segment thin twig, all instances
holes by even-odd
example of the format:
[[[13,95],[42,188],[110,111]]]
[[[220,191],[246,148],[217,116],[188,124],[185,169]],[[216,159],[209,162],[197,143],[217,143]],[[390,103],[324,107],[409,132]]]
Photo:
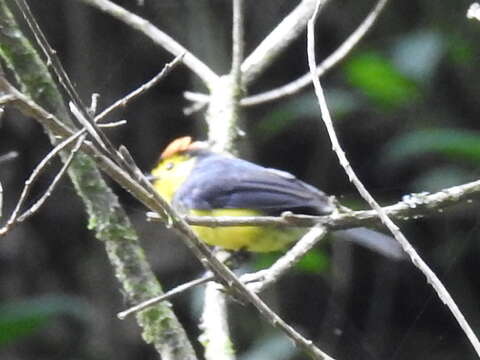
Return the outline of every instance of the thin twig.
[[[148,21],[118,5],[108,0],[79,0],[84,3],[94,7],[103,12],[121,21],[132,28],[141,32],[152,40],[156,44],[161,46],[175,56],[184,55],[183,63],[202,79],[205,85],[209,88],[218,80],[218,76],[211,69],[175,40]]]
[[[0,219],[2,218],[3,210],[3,187],[0,181]]]
[[[205,94],[193,92],[191,91],[185,91],[183,94],[185,98],[186,99],[193,102],[193,104],[183,109],[183,113],[187,116],[192,115],[192,114],[202,110],[203,109],[207,106],[210,100],[210,96]]]
[[[96,127],[92,114],[83,102],[64,69],[60,60],[57,55],[55,50],[51,47],[25,0],[14,0],[25,18],[41,49],[47,58],[47,64],[51,64],[53,70],[70,98],[70,110],[75,113],[75,118],[81,122],[82,126],[86,128],[89,133],[99,145],[103,147],[114,159],[116,153],[108,138]],[[95,96],[92,100],[94,106]],[[97,131],[91,131],[93,127]]]
[[[321,77],[332,68],[343,60],[364,37],[366,33],[370,30],[387,4],[388,0],[379,0],[374,7],[356,30],[332,53],[319,64],[316,68],[316,76]],[[313,82],[309,72],[296,80],[277,88],[258,94],[244,98],[240,102],[242,106],[251,106],[275,100],[295,94]]]
[[[1,155],[0,156],[0,164],[10,161],[18,157],[18,152],[14,151],[11,151],[5,154]]]
[[[88,109],[89,114],[93,117],[97,113],[97,109],[100,96],[101,95],[97,93],[93,93],[91,96],[91,103]]]
[[[183,114],[187,116],[189,116],[200,111],[205,108],[208,103],[208,102],[203,103],[197,102],[198,103],[194,103],[190,106],[184,107],[183,110]]]
[[[31,30],[47,59],[47,64],[51,65],[59,81],[67,92],[69,96],[75,103],[77,107],[88,114],[86,111],[86,107],[75,88],[71,82],[62,65],[60,60],[56,54],[56,51],[51,47],[46,38],[25,0],[15,0],[15,1]]]
[[[258,78],[261,73],[304,31],[305,27],[315,8],[316,0],[302,0],[298,6],[288,15],[281,22],[257,47],[243,62],[242,68],[244,84],[247,85]],[[322,5],[326,4],[328,0],[323,0]]]
[[[4,227],[0,228],[0,236],[4,235],[16,224],[24,220],[37,211],[49,195],[53,191],[54,187],[65,171],[66,167],[65,166],[66,162],[56,177],[57,181],[54,180],[49,187],[40,200],[35,203],[31,208],[32,211],[28,211],[19,216],[19,213],[31,191],[33,185],[37,179],[52,159],[73,142],[80,137],[81,141],[79,141],[75,147],[78,151],[78,147],[82,144],[83,140],[82,136],[86,133],[82,130],[74,134],[61,142],[45,156],[35,168],[26,182],[16,206]],[[73,159],[73,150],[69,157]]]
[[[480,343],[473,331],[447,290],[435,274],[421,258],[402,233],[367,190],[354,172],[339,143],[333,125],[324,94],[318,78],[315,73],[316,66],[315,55],[314,25],[319,12],[315,11],[307,26],[308,60],[310,70],[316,94],[321,111],[322,119],[327,129],[334,150],[349,179],[354,185],[362,196],[374,210],[378,212],[379,217],[405,251],[411,258],[413,264],[419,268],[438,295],[441,301],[445,303],[470,341],[478,356],[480,357]],[[317,10],[321,2],[317,0]]]
[[[185,91],[183,94],[185,98],[186,99],[193,102],[204,103],[208,103],[210,99],[210,96],[205,94],[189,91]]]
[[[178,55],[174,60],[166,64],[160,72],[147,82],[142,85],[124,97],[118,100],[103,111],[95,117],[95,122],[100,122],[108,115],[113,111],[120,107],[125,107],[132,101],[155,86],[171,72],[182,60],[185,54],[183,53]]]
[[[121,320],[125,319],[126,317],[130,315],[146,309],[160,302],[168,300],[192,288],[210,281],[214,280],[215,276],[210,274],[210,275],[197,279],[188,282],[178,286],[170,290],[164,294],[157,297],[152,298],[121,312],[116,315]]]
[[[266,269],[253,274],[244,274],[240,279],[244,282],[253,282],[248,285],[249,289],[257,293],[262,291],[275,282],[290,269],[314,246],[325,237],[328,232],[324,226],[316,225],[309,230],[288,252],[277,260],[273,265]]]
[[[242,85],[242,78],[241,65],[243,60],[244,52],[244,0],[233,0],[233,4],[232,47],[232,55],[231,74],[235,81],[240,88]]]
[[[367,16],[353,33],[332,53],[319,64],[316,69],[316,73],[319,78],[343,60],[364,37],[372,27],[389,0],[379,0]],[[298,93],[312,82],[310,73],[306,73],[305,75],[287,84],[277,88],[241,99],[240,105],[245,106],[252,106],[272,101]],[[188,114],[201,110],[205,104],[209,102],[209,96],[205,94],[185,91],[184,96],[185,98],[196,103],[196,105]]]
[[[98,130],[97,132],[97,127],[95,123],[88,120],[80,110],[73,102],[69,103],[70,110],[79,123],[80,123],[97,144],[107,153],[111,155],[116,152],[112,145],[108,139],[106,140],[104,136]]]
[[[41,207],[52,193],[61,179],[62,179],[73,160],[84,140],[86,135],[82,134],[71,151],[68,158],[64,163],[62,167],[53,180],[45,192],[40,199],[36,202],[30,208],[17,218],[17,223],[23,222],[36,213]]]
[[[108,123],[104,123],[98,124],[98,127],[101,128],[112,128],[122,126],[126,124],[127,124],[127,120],[121,120],[117,121]]]

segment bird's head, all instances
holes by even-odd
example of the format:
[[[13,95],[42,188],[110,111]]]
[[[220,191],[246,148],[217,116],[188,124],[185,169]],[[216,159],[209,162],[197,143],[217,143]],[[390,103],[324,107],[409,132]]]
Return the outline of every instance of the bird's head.
[[[155,188],[167,201],[171,202],[174,195],[177,190],[184,182],[190,174],[194,166],[200,152],[208,151],[208,144],[204,142],[192,142],[190,135],[173,140],[164,150],[161,154],[157,164],[150,174]]]

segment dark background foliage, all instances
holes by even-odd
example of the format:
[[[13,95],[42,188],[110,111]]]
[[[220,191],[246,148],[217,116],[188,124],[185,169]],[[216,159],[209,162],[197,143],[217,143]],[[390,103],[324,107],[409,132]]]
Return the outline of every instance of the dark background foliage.
[[[479,109],[480,85],[478,70],[480,23],[465,19],[469,1],[392,1],[371,33],[348,58],[323,78],[338,134],[356,172],[380,202],[390,204],[409,192],[431,191],[477,179],[480,154]],[[88,230],[84,208],[66,179],[39,214],[0,240],[0,357],[7,360],[50,359],[155,359],[154,349],[142,342],[134,320],[118,321],[114,314],[126,307],[101,245]],[[421,274],[408,262],[396,263],[351,244],[334,241],[316,250],[294,271],[264,295],[268,302],[287,320],[338,359],[475,359],[474,353],[446,308],[441,304]],[[85,101],[95,92],[101,93],[100,103],[103,108],[155,75],[172,57],[138,33],[76,0],[29,1],[35,14]],[[242,126],[248,136],[241,145],[243,156],[264,165],[284,169],[338,197],[344,204],[356,208],[364,207],[331,152],[311,88],[287,99],[246,109]],[[479,254],[478,205],[474,202],[401,223],[405,234],[446,284],[478,334],[480,330],[480,282],[476,272]],[[108,130],[114,144],[125,144],[146,172],[153,166],[162,147],[179,135],[191,134],[204,139],[206,127],[202,113],[186,117],[181,110],[190,104],[181,96],[184,90],[206,91],[186,68],[178,68],[161,84],[133,104],[111,116],[111,120],[128,119],[126,127]],[[216,71],[227,72],[230,59],[230,2],[215,0],[146,0],[142,8],[133,0],[117,2],[148,19],[189,48]],[[13,150],[20,152],[17,160],[0,165],[0,178],[5,194],[4,215],[10,212],[30,171],[49,150],[49,143],[40,126],[9,109],[0,121],[0,154]],[[135,223],[154,270],[167,289],[201,274],[201,267],[174,236],[157,225],[144,223],[144,209],[119,188],[118,193]],[[231,304],[231,328],[240,359],[303,359],[284,335],[266,325],[252,308]],[[373,5],[373,1],[331,1],[319,19],[317,38],[317,58],[326,57],[353,31]],[[246,53],[253,49],[296,3],[288,0],[246,1]],[[304,35],[248,90],[253,94],[290,81],[307,71]],[[196,327],[201,304],[201,289],[174,299],[175,309],[194,340],[198,333]],[[42,178],[33,195],[33,201],[49,183],[53,170]],[[247,267],[266,266],[272,256],[255,256]]]

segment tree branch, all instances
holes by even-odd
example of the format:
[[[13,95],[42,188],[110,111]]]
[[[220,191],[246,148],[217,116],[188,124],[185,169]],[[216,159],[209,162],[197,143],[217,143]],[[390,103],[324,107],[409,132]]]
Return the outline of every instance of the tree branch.
[[[243,60],[244,52],[244,0],[233,0],[233,10],[232,51],[232,55],[231,74],[237,84],[241,87],[242,85],[242,78],[241,65]]]
[[[175,56],[185,54],[183,60],[184,64],[199,77],[203,81],[207,88],[211,88],[218,79],[218,76],[211,69],[175,40],[148,21],[135,14],[108,0],[79,0],[82,2],[96,8],[101,11],[119,20],[125,24],[149,37],[154,43],[161,46]]]
[[[315,8],[316,0],[302,0],[298,6],[287,16],[281,22],[257,47],[244,61],[241,68],[243,73],[243,78],[246,86],[258,78],[261,73],[304,31],[308,20],[311,16]],[[322,0],[322,6],[326,4],[329,0]]]
[[[262,270],[256,273],[243,275],[240,279],[246,283],[253,282],[247,285],[251,290],[257,293],[262,291],[275,282],[284,274],[294,266],[300,259],[326,236],[328,232],[324,226],[316,225],[309,230],[285,255],[281,257],[271,266],[267,270]]]
[[[1,155],[0,156],[0,165],[3,163],[10,161],[18,157],[18,152],[15,151],[11,151],[5,154]],[[0,100],[1,102],[1,98]]]
[[[316,75],[314,28],[316,18],[318,14],[318,10],[321,0],[318,0],[316,11],[308,23],[307,31],[308,35],[308,61],[311,74],[323,121],[327,129],[330,139],[332,143],[332,147],[338,158],[348,177],[357,189],[360,194],[367,202],[378,214],[382,222],[389,230],[405,251],[410,257],[413,263],[425,276],[428,282],[434,289],[439,297],[447,306],[468,338],[480,358],[480,343],[475,334],[447,290],[435,274],[428,266],[414,249],[400,230],[393,222],[367,190],[354,172],[341,147],[335,132],[324,94],[318,78]]]
[[[337,49],[321,62],[316,68],[316,76],[321,77],[336,65],[342,61],[363,38],[372,27],[389,0],[379,0],[378,2],[359,26]],[[311,74],[309,72],[296,80],[277,88],[258,94],[243,98],[240,102],[242,106],[251,106],[280,99],[281,98],[295,94],[302,90],[312,82]]]
[[[99,115],[95,116],[95,122],[100,122],[112,112],[120,107],[125,107],[131,102],[152,88],[156,85],[163,79],[177,66],[178,66],[185,54],[180,54],[171,62],[166,64],[160,72],[151,79],[142,85],[138,88],[128,94],[124,97],[118,100],[103,111]]]
[[[194,287],[198,286],[207,282],[216,280],[214,275],[209,275],[188,282],[175,287],[164,294],[154,297],[132,307],[117,314],[117,316],[120,320],[124,320],[129,315],[137,313],[158,303],[164,301],[168,300]]]
[[[17,203],[9,219],[4,227],[0,228],[0,236],[4,235],[9,231],[17,224],[25,220],[34,214],[42,205],[51,193],[60,179],[65,173],[73,159],[85,137],[85,131],[83,130],[74,134],[60,143],[44,157],[41,161],[35,168],[30,176],[27,180]],[[80,136],[82,141],[78,141],[75,147],[71,152],[67,160],[64,164],[61,170],[57,175],[44,194],[28,211],[26,211],[21,215],[19,214],[22,207],[31,191],[33,185],[37,179],[53,158],[72,143],[78,139]]]

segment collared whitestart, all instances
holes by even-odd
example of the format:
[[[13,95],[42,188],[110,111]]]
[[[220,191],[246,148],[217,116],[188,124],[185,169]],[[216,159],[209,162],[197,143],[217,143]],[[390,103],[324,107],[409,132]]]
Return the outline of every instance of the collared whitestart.
[[[335,205],[325,193],[298,179],[290,173],[274,169],[266,168],[226,154],[214,152],[203,143],[193,142],[190,137],[182,137],[171,142],[162,153],[158,165],[152,170],[153,186],[175,209],[182,213],[200,216],[241,216],[280,215],[287,211],[298,214],[325,215],[332,213],[335,209]],[[299,239],[308,229],[295,227],[266,226],[235,226],[221,227],[191,226],[201,240],[208,244],[234,250],[244,250],[256,252],[265,252],[281,250]],[[342,237],[368,247],[390,257],[398,259],[403,257],[403,253],[396,241],[385,235],[363,228],[357,228],[335,232]]]

